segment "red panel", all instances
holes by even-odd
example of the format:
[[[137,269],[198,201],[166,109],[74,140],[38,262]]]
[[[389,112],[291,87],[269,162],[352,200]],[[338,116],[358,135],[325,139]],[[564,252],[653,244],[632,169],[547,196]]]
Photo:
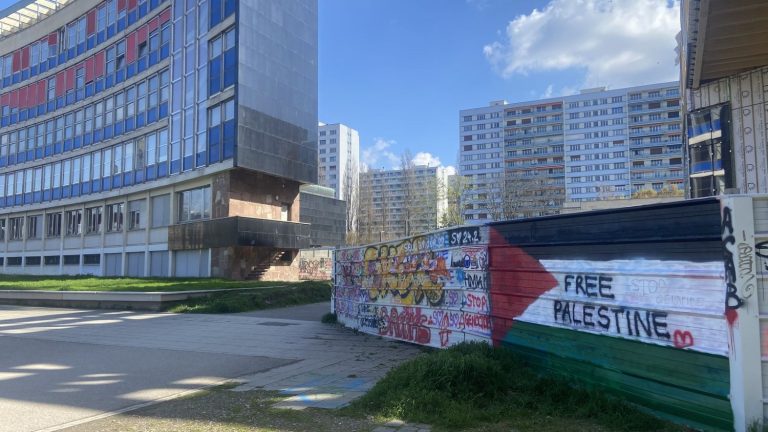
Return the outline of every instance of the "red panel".
[[[70,90],[74,89],[74,79],[75,71],[76,67],[71,67],[66,70],[66,82],[65,86],[66,90]]]
[[[131,10],[136,8],[137,6],[137,0],[128,0],[128,7],[127,5],[128,10]]]
[[[94,56],[94,76],[99,77],[103,76],[105,67],[105,54],[103,50]]]
[[[90,35],[94,34],[96,29],[96,10],[93,10],[88,13],[87,18],[87,34]]]
[[[136,57],[136,51],[137,43],[136,45],[137,33],[135,32],[132,33],[127,36],[126,59],[126,63],[129,64],[135,61]]]
[[[165,10],[159,15],[160,21],[161,24],[166,22],[170,20],[171,16],[171,10],[172,9],[168,8]]]
[[[29,67],[30,57],[30,47],[26,47],[22,49],[21,56],[21,69],[25,69]]]
[[[118,0],[117,5],[118,5],[117,7],[118,11],[121,11],[126,9],[126,4],[127,6],[126,0]]]
[[[148,24],[148,31],[151,32],[155,30],[159,27],[159,17],[154,17]]]
[[[42,80],[38,82],[38,95],[37,93],[38,99],[38,104],[42,104],[45,103],[46,99],[46,92],[47,84],[46,80]]]
[[[10,93],[6,93],[1,96],[0,97],[0,106],[9,106],[10,102]]]
[[[57,43],[57,33],[54,32],[54,33],[49,34],[48,39],[48,41],[49,45],[53,45]]]
[[[15,90],[11,92],[10,99],[10,104],[11,108],[17,108],[18,106],[19,90]]]
[[[16,51],[13,53],[12,64],[12,68],[13,72],[17,72],[21,70],[21,51]]]
[[[29,107],[33,106],[37,104],[38,96],[37,97],[38,91],[38,86],[35,82],[35,84],[31,84],[28,88],[27,107]]]
[[[87,59],[85,63],[86,67],[85,74],[85,81],[88,82],[92,81],[94,77],[94,57],[91,57]]]
[[[63,96],[66,92],[65,85],[66,71],[60,71],[56,76],[56,96]]]
[[[148,31],[146,25],[138,29],[137,33],[138,37],[138,43],[146,42],[147,38]]]
[[[26,87],[23,87],[18,90],[19,98],[18,105],[19,109],[25,109],[26,107],[26,103],[27,91]]]

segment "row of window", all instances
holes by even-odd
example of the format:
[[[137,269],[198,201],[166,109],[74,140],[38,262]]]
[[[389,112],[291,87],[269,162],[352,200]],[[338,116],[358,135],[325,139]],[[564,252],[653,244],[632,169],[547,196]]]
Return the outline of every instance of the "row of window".
[[[166,0],[138,0],[136,7],[130,10],[117,10],[118,0],[108,0],[101,6],[46,37],[12,53],[0,57],[0,88],[8,87],[50,70],[69,61],[98,46],[145,17],[150,12],[162,4]]]
[[[35,118],[76,103],[105,91],[139,74],[169,56],[170,32],[168,23],[159,31],[154,32],[150,37],[149,47],[145,51],[141,51],[137,61],[129,64],[125,63],[125,41],[120,42],[108,50],[104,60],[106,71],[105,76],[95,78],[88,76],[85,64],[73,71],[73,86],[65,91],[57,91],[57,86],[63,86],[65,81],[60,77],[54,76],[41,83],[45,85],[45,94],[40,88],[35,98],[28,97],[22,104],[23,108],[11,104],[10,98],[3,97],[0,109],[0,126],[6,127]]]
[[[18,256],[0,257],[0,266],[6,265],[9,266],[22,266],[22,261],[24,266],[40,266],[42,264],[47,266],[52,265],[58,266],[63,262],[64,265],[79,265],[81,261],[81,255],[64,255],[32,256],[28,256],[24,257]],[[84,265],[100,265],[100,254],[82,254],[82,261]]]
[[[208,89],[208,94],[213,95],[235,84],[237,73],[237,61],[236,30],[233,26],[212,39],[209,43]]]
[[[37,124],[5,133],[0,136],[0,167],[22,163],[70,151],[122,135],[166,117],[168,113],[169,87],[169,73],[167,69],[141,82],[111,96],[75,111]]]

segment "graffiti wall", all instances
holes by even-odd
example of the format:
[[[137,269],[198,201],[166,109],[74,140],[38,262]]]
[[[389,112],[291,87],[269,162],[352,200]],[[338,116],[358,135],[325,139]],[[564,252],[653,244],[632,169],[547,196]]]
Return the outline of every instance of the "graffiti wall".
[[[728,288],[730,267],[724,263],[721,209],[717,199],[710,199],[507,222],[441,231],[399,241],[338,250],[335,259],[334,309],[343,325],[371,334],[441,348],[467,340],[481,340],[516,351],[544,372],[564,375],[627,398],[663,415],[697,427],[728,429],[733,426],[730,392],[728,306],[735,301]]]
[[[364,332],[435,347],[444,347],[463,341],[479,339],[489,340],[491,331],[489,313],[488,282],[487,227],[470,227],[437,232],[398,241],[337,251],[334,306],[339,320],[347,326]]]
[[[332,279],[333,269],[333,249],[306,249],[299,251],[298,261],[299,269],[299,280],[318,280],[327,281]]]

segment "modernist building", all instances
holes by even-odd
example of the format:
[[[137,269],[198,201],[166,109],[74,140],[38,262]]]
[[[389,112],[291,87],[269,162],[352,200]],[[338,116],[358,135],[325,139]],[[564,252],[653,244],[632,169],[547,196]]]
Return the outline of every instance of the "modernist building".
[[[22,1],[2,12],[0,38],[0,271],[7,273],[248,277],[258,267],[266,278],[292,262],[298,248],[309,246],[309,226],[300,223],[299,186],[317,181],[317,9],[316,0],[195,0],[118,0]]]
[[[683,173],[679,84],[671,82],[613,90],[601,88],[583,90],[580,94],[520,103],[492,102],[486,107],[460,111],[460,154],[459,171],[469,186],[461,201],[466,222],[558,214],[565,202],[591,201],[609,199],[626,199],[646,193],[682,193]]]
[[[318,130],[318,184],[335,190],[335,198],[346,202],[347,213],[346,231],[351,232],[357,231],[357,223],[360,167],[359,158],[359,131],[340,123],[332,124],[319,123]]]
[[[768,192],[768,88],[768,53],[764,48],[768,43],[768,4],[758,0],[749,0],[735,3],[719,0],[704,2],[685,0],[681,8],[683,27],[681,45],[681,74],[686,94],[685,101],[687,110],[688,192],[691,198],[732,193],[752,194]]]
[[[437,229],[442,215],[447,205],[445,193],[446,173],[442,167],[431,167],[420,165],[401,169],[386,170],[370,169],[360,174],[360,193],[359,234],[363,241],[394,239]]]

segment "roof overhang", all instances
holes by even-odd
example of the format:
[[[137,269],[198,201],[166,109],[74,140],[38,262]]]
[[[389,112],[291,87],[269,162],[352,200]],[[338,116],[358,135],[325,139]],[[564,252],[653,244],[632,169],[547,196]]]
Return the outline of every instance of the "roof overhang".
[[[681,9],[683,32],[683,76],[686,88],[697,88],[704,83],[763,66],[768,65],[768,0],[684,0]]]
[[[21,0],[0,11],[0,39],[7,37],[36,23],[52,14],[70,2],[72,0]]]

